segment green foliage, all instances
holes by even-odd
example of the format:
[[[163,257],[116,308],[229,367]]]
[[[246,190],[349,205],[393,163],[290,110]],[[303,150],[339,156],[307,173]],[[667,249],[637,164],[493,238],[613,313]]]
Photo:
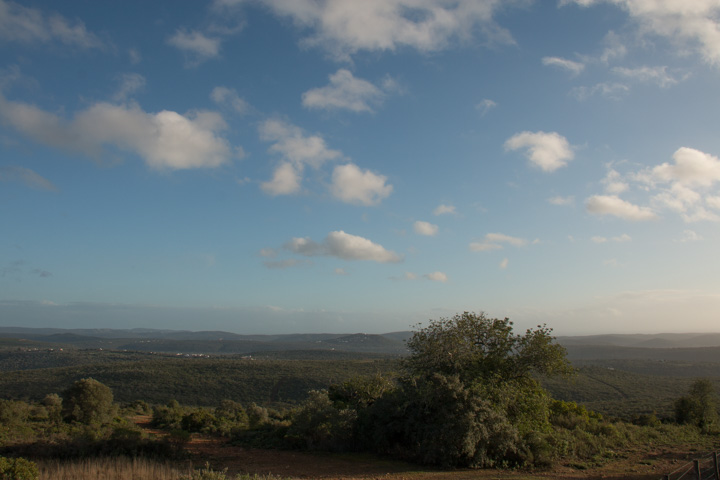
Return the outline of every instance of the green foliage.
[[[717,396],[714,386],[708,379],[698,379],[691,384],[688,395],[678,398],[674,404],[675,410],[675,418],[678,423],[685,424],[691,424],[700,428],[703,432],[707,432],[716,427],[718,423]]]
[[[113,395],[111,389],[105,385],[91,378],[85,378],[75,382],[63,393],[62,412],[66,420],[80,423],[88,425],[99,425],[109,423],[113,418],[116,412],[113,402]]]
[[[358,376],[341,383],[331,385],[328,390],[328,397],[338,408],[351,408],[357,410],[368,407],[385,394],[395,388],[395,383],[385,376],[379,374],[372,376]]]
[[[493,319],[486,317],[484,313],[478,314],[466,312],[451,317],[431,321],[428,326],[415,332],[407,343],[411,355],[402,363],[410,375],[424,375],[439,373],[448,376],[458,376],[461,382],[469,384],[487,381],[508,381],[528,378],[535,374],[548,375],[571,373],[571,369],[565,357],[565,349],[554,342],[550,328],[543,326],[527,330],[524,335],[514,334],[509,319]]]
[[[353,438],[355,420],[357,415],[356,411],[351,409],[337,409],[329,398],[326,391],[311,391],[309,397],[304,404],[292,414],[290,426],[285,437],[291,444],[302,448],[328,450],[333,451],[350,449]]]
[[[37,480],[39,477],[39,471],[37,466],[35,463],[23,458],[10,458],[0,457],[0,479],[5,480]]]
[[[151,424],[156,427],[168,429],[180,429],[182,420],[184,415],[184,410],[177,401],[173,399],[165,406],[157,406],[153,408]]]
[[[519,439],[517,429],[483,397],[480,390],[463,384],[457,375],[449,377],[439,374],[404,380],[400,388],[379,399],[361,415],[360,431],[366,445],[381,453],[389,454],[426,464],[457,467],[484,467],[498,465],[515,453]]]

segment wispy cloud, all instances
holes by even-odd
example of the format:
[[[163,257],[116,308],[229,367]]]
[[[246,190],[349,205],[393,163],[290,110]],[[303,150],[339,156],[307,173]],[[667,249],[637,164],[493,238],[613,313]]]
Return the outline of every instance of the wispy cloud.
[[[18,182],[32,188],[50,191],[58,191],[57,187],[51,182],[30,169],[18,166],[0,166],[0,181],[11,182]]]

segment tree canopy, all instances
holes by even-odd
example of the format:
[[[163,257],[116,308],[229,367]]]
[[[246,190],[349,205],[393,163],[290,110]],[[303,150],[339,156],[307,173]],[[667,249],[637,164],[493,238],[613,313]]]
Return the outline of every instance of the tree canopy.
[[[513,323],[507,318],[502,319],[490,318],[483,313],[463,312],[452,317],[432,320],[428,326],[415,332],[407,343],[411,355],[404,361],[404,368],[412,375],[426,375],[436,373],[450,376],[456,375],[466,384],[501,381],[517,381],[529,378],[534,374],[549,375],[570,373],[572,369],[566,359],[565,349],[554,341],[551,329],[541,324],[535,329],[529,329],[522,335],[513,333]]]

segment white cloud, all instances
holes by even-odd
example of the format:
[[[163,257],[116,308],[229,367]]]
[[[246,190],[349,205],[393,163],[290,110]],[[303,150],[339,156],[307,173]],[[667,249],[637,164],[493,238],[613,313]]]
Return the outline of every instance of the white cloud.
[[[504,244],[508,244],[517,247],[525,246],[528,242],[527,240],[498,233],[489,233],[485,235],[483,242],[476,242],[470,243],[469,247],[471,251],[488,251],[502,249]]]
[[[483,115],[487,114],[491,109],[495,108],[498,104],[494,101],[490,99],[484,99],[476,105],[475,108]]]
[[[428,236],[433,236],[437,234],[439,228],[438,226],[425,221],[415,221],[413,227],[416,234]]]
[[[448,278],[446,274],[442,272],[438,271],[434,272],[423,275],[426,278],[432,281],[434,281],[444,283],[448,281]]]
[[[385,96],[384,92],[370,82],[353,76],[352,72],[346,69],[340,69],[335,73],[329,76],[330,84],[324,87],[309,90],[302,95],[302,103],[305,108],[330,110],[337,109],[345,109],[354,112],[372,112],[374,107],[381,104]]]
[[[587,199],[586,206],[588,212],[599,215],[612,215],[626,220],[635,221],[642,221],[656,219],[657,215],[648,208],[638,206],[621,199],[616,196],[596,195]]]
[[[336,275],[344,276],[348,275],[348,274],[345,269],[341,268],[336,268],[335,267],[334,272]]]
[[[417,275],[414,273],[410,272],[406,272],[404,275],[404,279],[409,280],[415,280],[417,279]]]
[[[556,197],[552,197],[547,200],[548,202],[554,205],[562,206],[569,205],[573,205],[575,201],[575,197],[573,196],[561,197],[563,196],[554,196]]]
[[[496,0],[479,0],[419,1],[411,0],[315,1],[290,1],[256,0],[269,8],[277,15],[291,18],[297,27],[311,32],[303,41],[304,45],[323,48],[337,59],[344,59],[361,50],[374,51],[394,51],[403,47],[409,47],[424,52],[437,51],[447,47],[453,40],[469,40],[475,32],[481,32],[492,42],[514,43],[510,34],[493,22],[493,15],[497,9],[516,2],[500,2]]]
[[[600,56],[600,61],[606,64],[611,60],[624,57],[627,53],[627,49],[620,39],[620,37],[613,31],[609,31],[604,38],[605,48]]]
[[[136,154],[143,158],[148,166],[155,169],[181,169],[217,167],[226,163],[231,157],[230,147],[226,140],[218,136],[218,132],[225,129],[226,124],[218,113],[197,111],[183,115],[167,110],[156,113],[145,112],[137,104],[125,105],[97,103],[76,114],[72,121],[67,121],[54,114],[25,103],[8,101],[0,94],[0,121],[36,141],[51,146],[79,152],[94,157],[101,155],[105,145]]]
[[[219,38],[211,38],[198,31],[187,31],[183,29],[178,29],[174,34],[166,40],[168,44],[177,48],[185,53],[188,57],[187,66],[196,66],[206,60],[219,56],[221,42]]]
[[[276,167],[271,180],[261,183],[261,187],[264,192],[273,196],[293,194],[299,192],[301,188],[302,170],[288,162],[282,162]]]
[[[117,102],[125,102],[129,96],[130,97],[137,92],[142,90],[145,86],[146,82],[145,77],[136,73],[127,73],[119,76],[119,87],[117,92],[113,95],[113,99]]]
[[[51,182],[34,171],[25,167],[15,166],[0,166],[0,181],[11,182],[18,182],[32,188],[50,191],[58,191],[57,187]]]
[[[260,250],[259,254],[264,257],[268,258],[272,258],[276,257],[278,253],[275,249],[271,248],[264,248]]]
[[[666,66],[662,66],[652,67],[645,66],[634,68],[618,67],[613,67],[612,72],[623,77],[642,82],[655,83],[662,88],[666,88],[679,83],[678,79],[668,74]]]
[[[437,216],[445,214],[456,214],[456,210],[455,206],[449,205],[441,204],[433,210],[433,214]]]
[[[586,66],[582,63],[558,57],[543,57],[542,60],[542,64],[546,66],[554,66],[568,71],[574,75],[581,73]]]
[[[681,147],[673,154],[674,164],[664,163],[653,168],[649,171],[642,172],[648,180],[663,182],[673,182],[687,186],[693,186],[708,187],[712,185],[716,182],[720,182],[720,160],[714,156],[695,149],[685,147]]]
[[[703,240],[703,237],[702,237],[694,231],[692,230],[684,230],[683,233],[682,237],[678,240],[677,241],[681,243],[694,242]]]
[[[232,109],[237,113],[244,114],[248,112],[249,106],[247,102],[239,96],[235,90],[222,86],[218,86],[213,89],[210,96],[213,101],[219,105],[228,107]]]
[[[80,21],[76,21],[72,24],[66,19],[58,14],[47,15],[37,9],[30,8],[11,2],[0,0],[0,39],[7,41],[30,44],[37,43],[58,43],[73,47],[86,48],[103,48],[103,42],[95,35],[87,31],[85,25]]]
[[[606,193],[615,195],[625,191],[630,187],[627,183],[623,181],[622,176],[615,169],[610,169],[608,173],[601,183],[605,184],[605,189]]]
[[[393,251],[389,251],[380,245],[373,242],[366,238],[349,234],[342,231],[334,231],[329,233],[322,243],[318,243],[308,238],[294,238],[283,246],[287,249],[298,254],[309,256],[332,256],[347,260],[365,260],[383,263],[396,263],[402,261],[402,257]]]
[[[269,151],[280,155],[287,160],[297,165],[306,164],[314,168],[318,168],[327,161],[342,158],[341,152],[328,148],[323,138],[316,135],[306,135],[299,127],[280,120],[267,120],[260,125],[259,129],[261,140],[274,142]]]
[[[574,154],[571,147],[566,138],[555,132],[548,133],[542,132],[530,132],[526,131],[514,135],[506,141],[504,145],[505,149],[514,151],[520,149],[526,149],[525,156],[534,164],[544,171],[550,172],[568,164],[566,163],[574,158]]]
[[[720,196],[709,196],[705,198],[706,203],[709,207],[720,210]]]
[[[508,258],[505,258],[500,262],[499,267],[501,269],[506,269],[508,266],[509,262]]]
[[[621,234],[623,235],[613,237],[609,239],[605,237],[599,236],[595,236],[591,238],[591,241],[595,243],[606,243],[609,241],[620,243],[630,242],[632,240],[631,236],[625,234]]]
[[[368,170],[364,171],[354,164],[348,162],[348,164],[336,166],[333,171],[332,178],[331,192],[337,198],[344,202],[353,204],[370,206],[379,204],[382,200],[390,195],[393,189],[393,185],[387,184],[387,176],[376,174]]]
[[[574,3],[584,6],[588,6],[598,3],[612,3],[624,9],[639,26],[640,32],[646,35],[664,37],[677,45],[682,50],[689,48],[697,50],[706,62],[713,65],[720,65],[720,30],[717,19],[720,14],[720,4],[715,0],[563,0],[560,5]]]

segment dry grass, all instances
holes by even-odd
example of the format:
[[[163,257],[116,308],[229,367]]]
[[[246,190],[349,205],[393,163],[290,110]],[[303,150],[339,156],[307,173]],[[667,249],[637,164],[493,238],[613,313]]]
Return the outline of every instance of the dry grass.
[[[44,461],[38,462],[40,473],[40,480],[179,480],[183,477],[187,478],[192,471],[190,464],[182,465],[177,463],[163,462],[139,458],[100,458],[75,461]]]

